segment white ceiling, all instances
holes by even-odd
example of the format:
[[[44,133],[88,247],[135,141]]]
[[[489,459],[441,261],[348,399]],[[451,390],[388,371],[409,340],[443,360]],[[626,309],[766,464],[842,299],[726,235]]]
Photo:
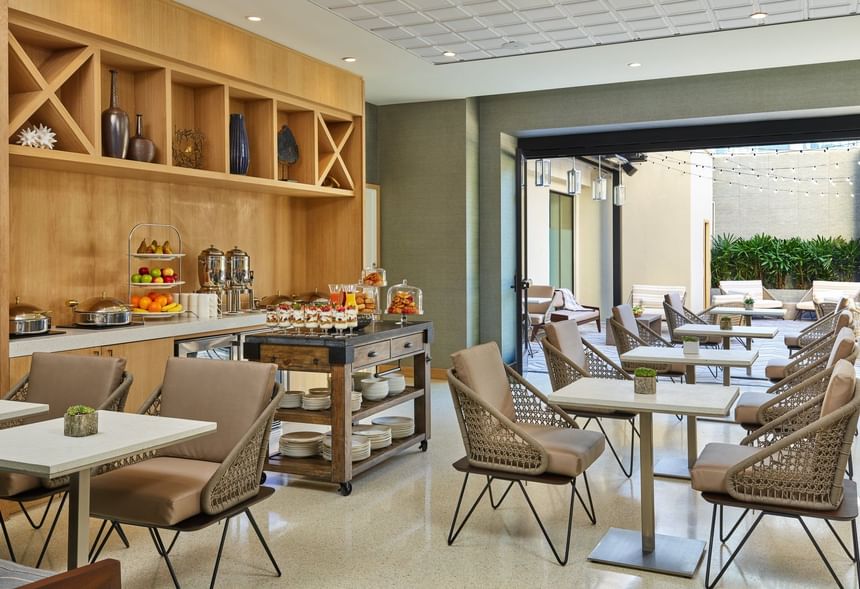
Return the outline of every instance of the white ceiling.
[[[427,101],[651,79],[860,59],[860,45],[857,41],[860,19],[858,15],[677,36],[454,63],[438,66],[307,0],[177,0],[181,3],[315,57],[357,73],[365,78],[367,101],[376,104]],[[857,10],[857,0],[778,0],[766,9],[775,12],[773,5],[788,5],[821,8],[836,6],[843,12],[847,1]],[[702,3],[711,6],[736,0],[683,0],[680,4]],[[263,17],[263,22],[253,23],[245,19],[249,14]],[[340,59],[345,56],[355,56],[359,61],[348,65]],[[631,5],[644,0],[602,0]],[[436,2],[440,0],[408,0],[411,4]],[[642,63],[642,67],[631,69],[626,65],[634,61]],[[545,2],[541,0],[518,0],[520,4]],[[351,0],[326,0],[346,4]]]

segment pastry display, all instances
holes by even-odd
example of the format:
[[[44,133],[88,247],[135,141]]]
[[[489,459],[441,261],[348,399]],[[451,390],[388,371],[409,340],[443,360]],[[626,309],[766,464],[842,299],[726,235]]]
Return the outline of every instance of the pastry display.
[[[384,269],[376,267],[376,263],[371,266],[363,269],[360,282],[364,285],[369,286],[387,286],[386,273]]]
[[[411,286],[410,287],[405,280],[403,282],[390,288],[388,292],[388,296],[387,313],[391,314],[406,315],[418,315],[423,314],[423,308],[422,293],[421,289]]]

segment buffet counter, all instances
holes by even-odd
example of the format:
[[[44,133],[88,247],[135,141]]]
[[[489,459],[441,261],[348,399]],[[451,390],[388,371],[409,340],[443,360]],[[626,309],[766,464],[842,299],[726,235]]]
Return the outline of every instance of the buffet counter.
[[[201,334],[265,327],[265,312],[251,312],[236,315],[228,315],[220,318],[200,320],[186,317],[164,320],[153,320],[125,327],[104,328],[96,329],[56,327],[52,330],[65,331],[65,334],[21,337],[10,339],[10,358],[29,356],[36,352],[58,352],[170,338],[178,338]]]

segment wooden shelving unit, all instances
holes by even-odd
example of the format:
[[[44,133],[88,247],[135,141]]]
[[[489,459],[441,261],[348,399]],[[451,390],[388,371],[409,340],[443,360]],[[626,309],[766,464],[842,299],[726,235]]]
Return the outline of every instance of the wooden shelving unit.
[[[275,91],[254,86],[128,48],[117,47],[95,38],[83,42],[77,34],[71,39],[19,25],[9,25],[10,124],[7,131],[12,165],[208,186],[217,183],[221,188],[233,184],[236,189],[303,197],[354,197],[358,192],[356,169],[363,165],[361,148],[355,149],[350,141],[362,119],[302,101]],[[102,157],[100,113],[110,105],[110,70],[118,71],[118,91],[120,107],[129,114],[132,133],[136,114],[143,114],[144,135],[156,144],[156,157],[152,164]],[[244,114],[250,147],[250,164],[247,176],[229,174],[229,114]],[[172,153],[174,134],[177,129],[197,129],[204,135],[202,170],[177,166]],[[21,127],[41,123],[53,128],[58,140],[53,151],[21,147],[14,143]],[[289,126],[299,144],[299,159],[294,165],[279,165],[277,157],[277,133],[284,124]]]

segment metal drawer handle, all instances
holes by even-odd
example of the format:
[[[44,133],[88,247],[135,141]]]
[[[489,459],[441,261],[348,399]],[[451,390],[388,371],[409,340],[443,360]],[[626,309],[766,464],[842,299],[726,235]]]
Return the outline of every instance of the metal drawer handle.
[[[413,342],[407,342],[404,344],[404,348],[407,349],[412,348],[413,346]]]
[[[377,351],[371,351],[368,353],[368,357],[371,358],[375,357],[379,354],[378,353]]]

